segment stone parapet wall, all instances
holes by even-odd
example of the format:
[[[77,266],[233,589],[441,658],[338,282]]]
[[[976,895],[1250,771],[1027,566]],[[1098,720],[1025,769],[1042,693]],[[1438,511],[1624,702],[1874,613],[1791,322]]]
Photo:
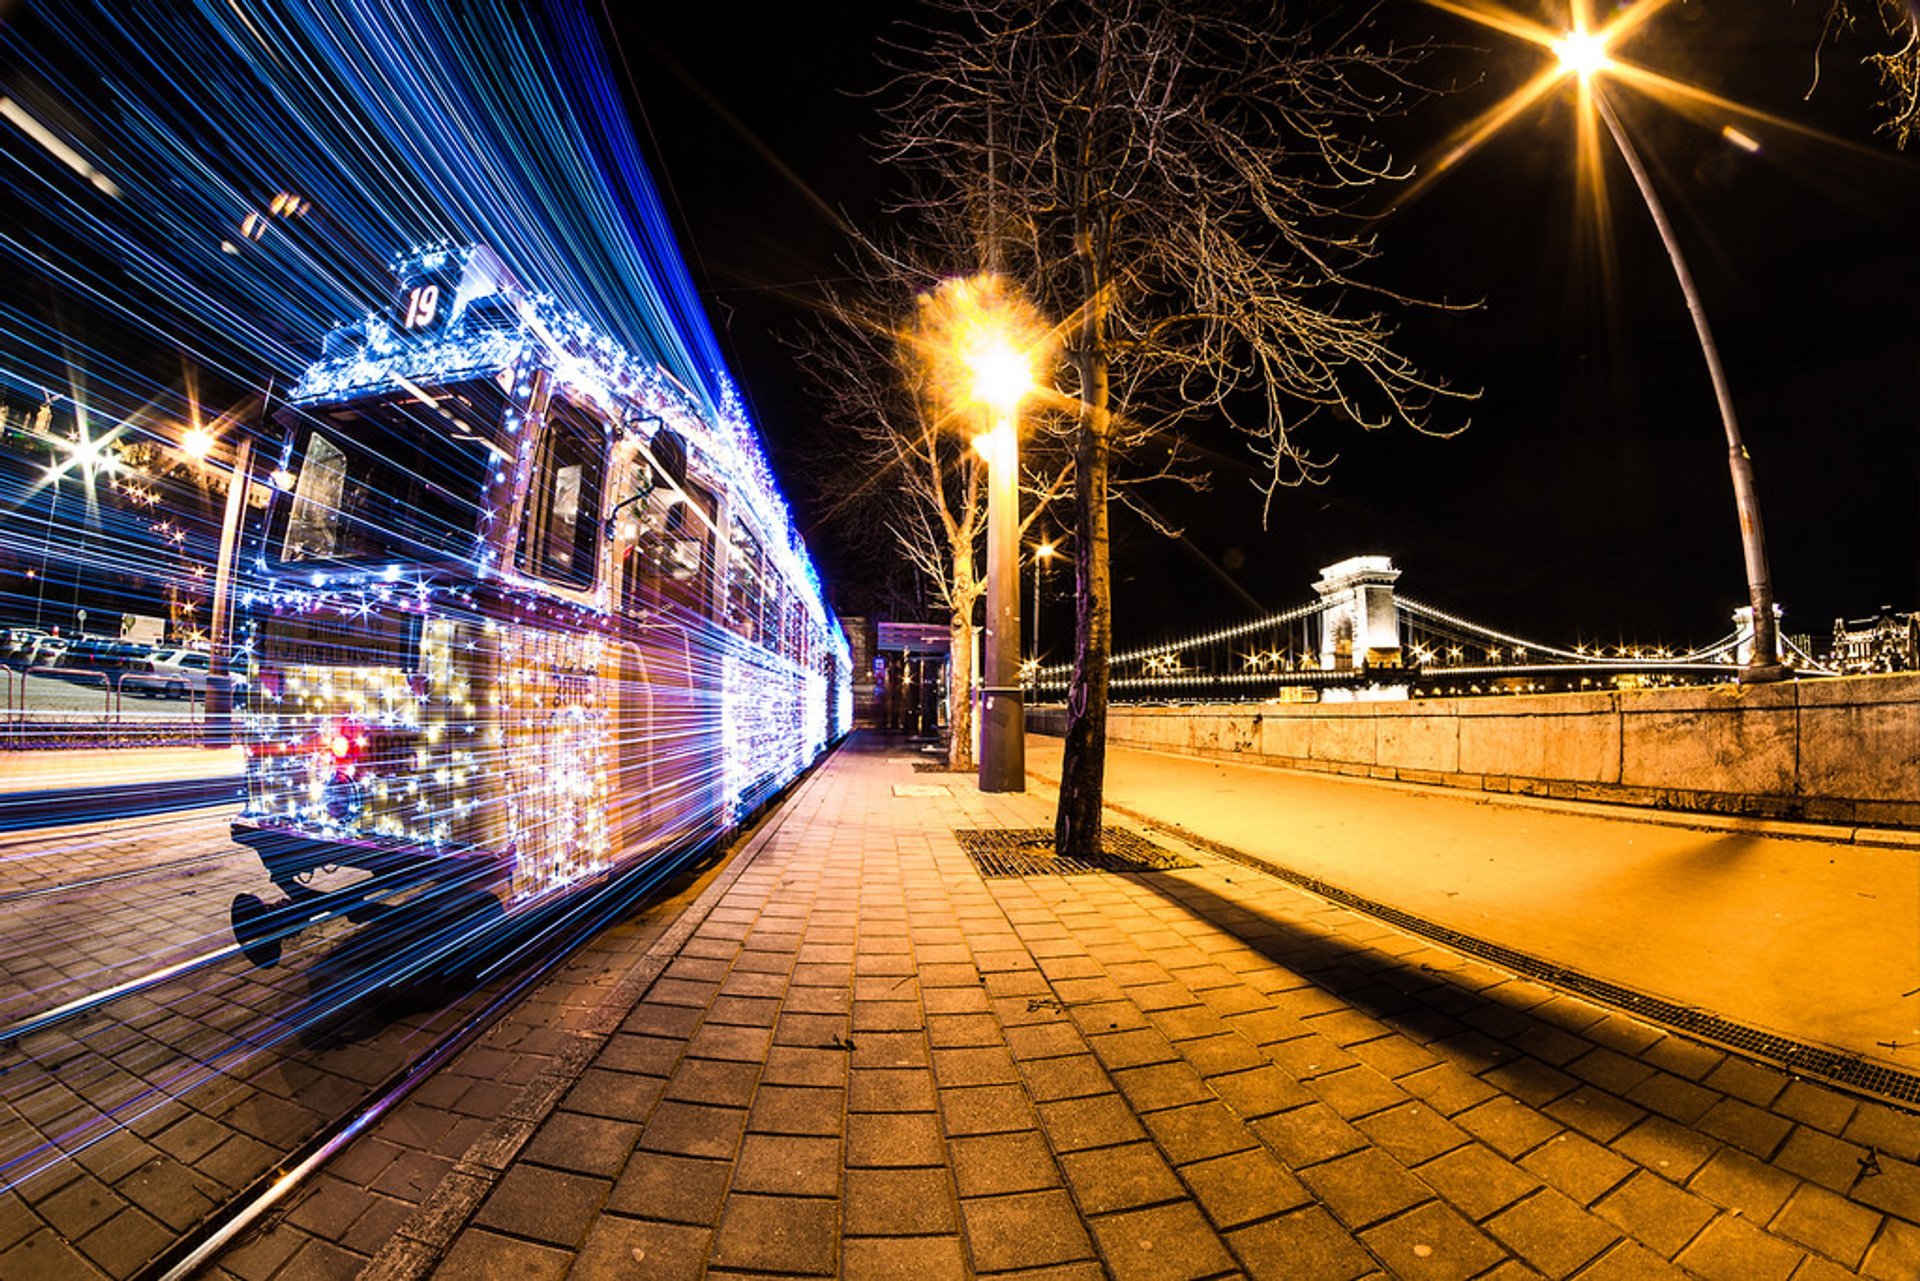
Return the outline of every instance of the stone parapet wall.
[[[1770,686],[1722,685],[1574,694],[1443,698],[1373,703],[1274,703],[1163,707],[1112,706],[1108,740],[1114,745],[1488,791],[1812,822],[1920,828],[1920,673],[1786,682]],[[1029,727],[1044,734],[1064,732],[1064,708],[1040,705],[1029,711]]]

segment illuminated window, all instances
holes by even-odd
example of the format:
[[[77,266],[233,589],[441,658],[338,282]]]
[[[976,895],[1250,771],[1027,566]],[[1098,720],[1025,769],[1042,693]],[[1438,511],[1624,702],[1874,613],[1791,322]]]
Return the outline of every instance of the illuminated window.
[[[731,545],[728,568],[727,627],[748,640],[758,639],[764,626],[762,610],[765,587],[764,578],[764,559],[759,542],[742,522],[734,521],[731,530]]]
[[[551,412],[529,498],[519,560],[522,569],[535,578],[575,587],[590,587],[594,581],[601,520],[601,497],[605,460],[605,438],[595,425],[566,410]]]
[[[361,406],[292,411],[284,420],[294,432],[297,446],[291,502],[276,540],[282,561],[419,561],[471,557],[479,524],[489,442],[477,434],[446,435],[437,411],[409,401],[392,401]]]
[[[651,465],[639,460],[631,493],[643,495],[634,506],[634,541],[624,555],[623,598],[630,611],[671,605],[703,617],[711,614],[709,552],[713,499],[705,489],[686,479],[685,446],[671,432],[662,432],[652,444],[652,454],[667,475],[654,475]]]

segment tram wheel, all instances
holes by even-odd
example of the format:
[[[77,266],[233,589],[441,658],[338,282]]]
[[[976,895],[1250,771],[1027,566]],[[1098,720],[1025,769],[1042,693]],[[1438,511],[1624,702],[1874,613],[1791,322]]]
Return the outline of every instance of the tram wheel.
[[[270,969],[280,961],[283,949],[277,910],[254,894],[244,892],[234,899],[230,909],[231,925],[236,942],[246,957],[257,967]]]

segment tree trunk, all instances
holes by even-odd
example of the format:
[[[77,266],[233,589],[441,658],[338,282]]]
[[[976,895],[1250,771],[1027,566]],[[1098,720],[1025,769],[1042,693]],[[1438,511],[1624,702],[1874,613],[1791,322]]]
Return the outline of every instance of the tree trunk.
[[[1080,354],[1083,407],[1075,444],[1075,555],[1076,625],[1074,665],[1067,700],[1067,719],[1054,847],[1058,856],[1087,858],[1100,854],[1111,636],[1111,586],[1109,562],[1108,479],[1110,436],[1108,370],[1103,350],[1094,342]],[[1098,332],[1101,307],[1089,305],[1085,325]]]
[[[972,656],[974,629],[968,614],[957,611],[950,616],[950,654],[948,704],[949,743],[947,756],[949,770],[957,773],[972,772],[976,768],[972,748]]]

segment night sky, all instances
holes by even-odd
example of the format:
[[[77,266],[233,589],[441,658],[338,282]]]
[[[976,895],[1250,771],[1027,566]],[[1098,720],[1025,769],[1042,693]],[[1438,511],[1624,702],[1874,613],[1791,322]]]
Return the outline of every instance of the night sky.
[[[1149,498],[1187,532],[1173,545],[1121,512],[1115,520],[1116,628],[1121,646],[1308,600],[1318,567],[1360,552],[1394,556],[1406,594],[1541,641],[1705,641],[1725,633],[1746,592],[1721,426],[1680,292],[1624,165],[1607,158],[1614,222],[1610,269],[1596,237],[1576,224],[1572,111],[1560,94],[1538,106],[1404,209],[1372,203],[1383,251],[1372,278],[1384,287],[1479,308],[1406,314],[1402,343],[1428,370],[1481,395],[1455,412],[1452,439],[1322,426],[1313,445],[1340,456],[1326,485],[1282,493],[1264,530],[1251,472],[1221,467],[1201,500],[1170,488]],[[1828,633],[1835,617],[1920,604],[1920,292],[1912,229],[1920,225],[1920,150],[1901,154],[1880,134],[1861,35],[1826,50],[1811,99],[1823,4],[1782,0],[1688,0],[1660,15],[1622,56],[1829,136],[1820,138],[1744,116],[1693,121],[1624,88],[1616,98],[1677,224],[1722,350],[1757,476],[1776,586],[1790,632]],[[879,42],[901,5],[684,5],[622,19],[620,47],[638,90],[646,139],[718,331],[784,472],[797,477],[831,443],[811,424],[818,413],[782,339],[802,327],[814,281],[834,274],[844,235],[799,187],[864,227],[882,218],[889,176],[870,160]],[[1402,160],[1427,165],[1444,137],[1538,67],[1545,53],[1416,4],[1386,6],[1395,33],[1450,42],[1429,73],[1465,86],[1387,127]],[[851,586],[871,572],[816,535],[825,576]],[[1762,142],[1750,155],[1719,134],[1731,122]],[[1065,603],[1046,606],[1045,632],[1066,635]],[[803,526],[818,503],[795,484]]]

